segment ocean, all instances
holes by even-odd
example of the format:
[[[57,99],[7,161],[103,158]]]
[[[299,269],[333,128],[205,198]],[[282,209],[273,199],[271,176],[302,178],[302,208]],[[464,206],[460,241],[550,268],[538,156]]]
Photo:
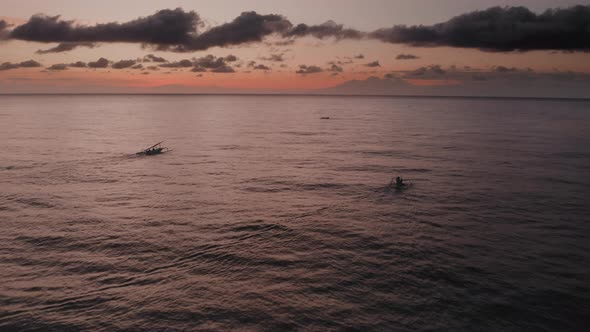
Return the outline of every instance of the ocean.
[[[590,323],[590,101],[577,100],[354,97],[318,96],[145,95],[6,95],[0,99],[0,331],[585,331]],[[160,141],[171,151],[156,156],[139,156],[134,153]],[[400,190],[388,185],[398,175],[411,185]]]

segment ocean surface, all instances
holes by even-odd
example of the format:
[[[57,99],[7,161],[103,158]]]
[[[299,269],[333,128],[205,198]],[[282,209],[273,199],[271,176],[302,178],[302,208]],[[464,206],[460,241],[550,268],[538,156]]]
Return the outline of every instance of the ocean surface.
[[[0,331],[538,331],[586,331],[590,325],[590,101],[433,98],[259,96],[0,96]],[[172,151],[156,156],[138,156],[134,153],[162,140]],[[399,175],[412,184],[403,191],[388,186],[392,178]]]

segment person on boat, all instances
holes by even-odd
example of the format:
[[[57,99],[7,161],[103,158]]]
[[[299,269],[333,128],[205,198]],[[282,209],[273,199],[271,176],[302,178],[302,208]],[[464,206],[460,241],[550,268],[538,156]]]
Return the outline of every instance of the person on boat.
[[[404,180],[399,176],[397,176],[396,179],[396,187],[401,187],[405,186]]]

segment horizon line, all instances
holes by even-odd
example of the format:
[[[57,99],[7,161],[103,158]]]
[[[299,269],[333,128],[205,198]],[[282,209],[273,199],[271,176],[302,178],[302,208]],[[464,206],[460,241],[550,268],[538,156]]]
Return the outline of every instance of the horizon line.
[[[313,97],[372,97],[395,98],[405,98],[458,99],[490,99],[545,100],[549,101],[553,100],[557,101],[561,100],[578,101],[590,101],[590,97],[545,97],[539,96],[535,97],[531,96],[496,96],[442,95],[400,95],[378,94],[334,94],[312,93],[229,93],[225,92],[216,93],[212,92],[204,93],[184,93],[180,92],[176,93],[143,93],[139,92],[119,93],[98,92],[78,93],[45,93],[41,92],[37,93],[4,93],[0,92],[0,96],[119,96],[131,96],[135,95],[140,96],[260,96],[278,96]]]

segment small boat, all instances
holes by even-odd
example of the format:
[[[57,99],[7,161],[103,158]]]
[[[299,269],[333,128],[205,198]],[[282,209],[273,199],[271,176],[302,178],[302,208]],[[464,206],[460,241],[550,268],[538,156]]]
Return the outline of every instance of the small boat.
[[[164,142],[162,141],[148,148],[136,153],[136,155],[148,155],[146,156],[153,155],[161,154],[170,150],[166,147],[162,147],[161,144]]]
[[[401,181],[396,181],[396,179],[392,179],[389,185],[388,186],[389,189],[393,189],[396,191],[402,191],[411,187],[413,183],[409,183],[400,178]]]

